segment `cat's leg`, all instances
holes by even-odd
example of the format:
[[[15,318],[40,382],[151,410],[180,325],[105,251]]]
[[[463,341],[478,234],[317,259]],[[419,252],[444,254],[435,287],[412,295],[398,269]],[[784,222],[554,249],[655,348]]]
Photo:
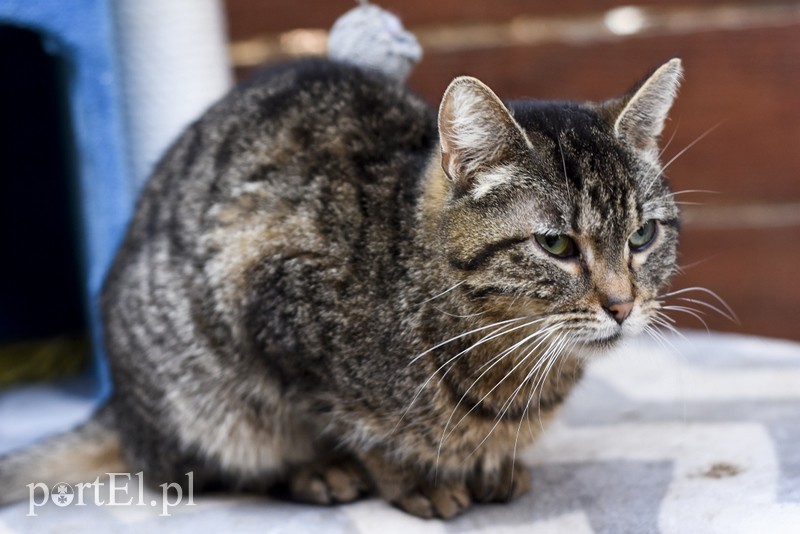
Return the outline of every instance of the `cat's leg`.
[[[529,470],[521,463],[510,458],[504,459],[499,466],[494,465],[483,458],[477,462],[472,473],[468,475],[467,483],[473,500],[477,502],[505,502],[513,500],[527,492],[530,488],[530,477]]]
[[[504,502],[513,500],[530,490],[530,474],[525,466],[508,458],[498,462],[482,458],[477,461],[472,469],[466,473],[438,473],[432,480],[428,469],[424,473],[408,466],[397,466],[376,453],[371,453],[363,457],[363,461],[378,492],[383,498],[409,513],[424,518],[437,518],[449,519],[461,513],[470,507],[472,503]]]
[[[449,519],[461,513],[470,507],[472,501],[466,481],[463,476],[441,476],[432,481],[429,475],[409,466],[399,466],[387,460],[378,453],[372,452],[362,456],[363,464],[368,471],[377,492],[383,499],[413,515],[424,518],[437,518]]]

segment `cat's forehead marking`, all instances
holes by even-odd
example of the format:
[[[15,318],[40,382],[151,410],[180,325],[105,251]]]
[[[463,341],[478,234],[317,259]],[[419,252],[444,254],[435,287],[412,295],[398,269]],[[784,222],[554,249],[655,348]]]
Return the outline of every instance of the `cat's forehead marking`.
[[[544,103],[526,102],[519,104],[520,111],[517,115],[527,134],[534,142],[534,157],[541,166],[541,181],[546,182],[546,190],[538,194],[560,212],[561,221],[554,221],[562,232],[579,233],[607,239],[628,232],[632,225],[631,220],[639,218],[640,209],[637,205],[637,178],[629,156],[612,134],[610,127],[592,107],[569,103]]]
[[[471,192],[473,199],[478,200],[490,193],[496,187],[500,185],[512,183],[518,180],[521,174],[520,170],[516,165],[507,164],[497,166],[484,172],[478,173],[476,177],[476,183]]]
[[[598,177],[594,176],[585,178],[586,187],[577,195],[576,218],[576,224],[578,231],[600,238],[610,238],[620,233],[626,233],[631,226],[631,220],[637,218],[636,200],[634,191],[626,182],[618,177]],[[613,183],[602,183],[603,178]]]

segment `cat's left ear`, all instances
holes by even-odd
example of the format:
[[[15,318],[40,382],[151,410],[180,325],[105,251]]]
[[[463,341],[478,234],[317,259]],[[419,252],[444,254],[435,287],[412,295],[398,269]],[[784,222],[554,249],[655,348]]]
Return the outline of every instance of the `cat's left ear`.
[[[481,191],[490,189],[498,181],[497,177],[487,173],[501,164],[520,150],[527,150],[530,144],[525,134],[504,104],[487,86],[475,78],[463,76],[452,81],[444,95],[440,106],[438,120],[443,169],[452,182],[463,191]]]
[[[613,125],[614,133],[618,138],[653,157],[657,157],[657,143],[664,126],[667,115],[675,99],[683,73],[682,64],[680,58],[674,58],[661,66],[648,78],[635,87],[626,97],[611,104],[612,113],[616,113]]]

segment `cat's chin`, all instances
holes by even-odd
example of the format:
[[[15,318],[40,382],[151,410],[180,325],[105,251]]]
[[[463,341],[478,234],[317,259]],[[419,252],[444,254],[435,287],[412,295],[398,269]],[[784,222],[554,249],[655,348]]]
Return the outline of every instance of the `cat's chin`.
[[[623,340],[628,336],[624,335],[622,331],[618,331],[607,336],[583,340],[576,346],[575,351],[580,357],[588,359],[594,357],[604,356],[620,345]]]
[[[591,347],[599,349],[610,349],[618,345],[618,343],[622,340],[623,336],[622,332],[618,331],[608,336],[588,341],[586,344]]]

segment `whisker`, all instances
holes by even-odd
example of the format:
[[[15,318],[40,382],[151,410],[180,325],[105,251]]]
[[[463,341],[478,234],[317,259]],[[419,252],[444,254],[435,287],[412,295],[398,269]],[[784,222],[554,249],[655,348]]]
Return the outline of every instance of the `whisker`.
[[[529,380],[530,386],[528,392],[527,400],[525,408],[523,412],[523,416],[527,422],[528,430],[530,436],[532,440],[535,440],[535,436],[531,425],[530,418],[530,406],[532,402],[534,395],[536,391],[535,384],[535,380]],[[531,377],[530,373],[526,378]],[[531,370],[532,372],[534,367],[533,365]]]
[[[658,158],[660,159],[666,151],[671,144],[674,139],[677,132],[680,124],[678,123],[677,123],[671,134],[669,139],[668,140],[664,145],[664,146],[659,153]]]
[[[670,292],[659,296],[658,298],[662,298],[680,295],[693,291],[697,291],[705,293],[715,298],[736,321],[738,323],[739,321],[737,316],[733,309],[729,306],[725,300],[721,298],[718,294],[706,288],[699,286],[692,286],[694,287],[685,288]]]
[[[532,342],[526,349],[535,344],[504,377],[466,413],[459,420],[453,427],[450,432],[444,435],[444,430],[440,444],[440,448],[445,440],[452,434],[471,412],[475,410],[485,399],[519,367],[526,362],[531,355],[546,341],[546,336],[551,333],[561,325],[561,323],[548,327],[548,331],[540,331],[534,334],[540,337],[545,336],[541,340]],[[487,435],[472,452],[469,456],[475,453],[491,434],[512,403],[521,387],[528,379],[531,373],[528,373],[506,402],[501,406],[501,410],[496,420],[494,425]],[[460,403],[472,387],[478,383],[479,377],[470,387],[459,402]],[[454,409],[449,420],[445,426],[445,432],[456,410]],[[542,357],[538,362],[533,365],[541,365]],[[534,336],[528,336],[527,339]]]
[[[568,347],[562,344],[562,338],[565,338],[568,331],[562,331],[561,335],[556,339],[545,354],[547,360],[551,360],[542,372],[541,376],[542,380],[534,379],[530,381],[530,387],[526,404],[521,418],[520,427],[523,418],[528,422],[528,430],[532,440],[536,439],[535,438],[529,415],[530,407],[533,397],[539,388],[539,383],[544,386],[543,378],[547,376],[554,363],[558,360],[565,349],[570,350],[577,344],[577,339],[572,339]],[[543,425],[541,419],[541,395],[542,391],[540,389],[539,394],[537,411],[539,415],[540,429]],[[542,367],[538,364],[532,367],[531,371],[526,379],[532,378],[535,373]],[[540,362],[546,359],[541,357]],[[519,431],[518,426],[517,439]],[[562,365],[564,360],[562,359]]]
[[[493,323],[489,325],[483,326],[469,331],[453,337],[445,341],[439,343],[414,357],[407,365],[410,365],[414,363],[422,357],[439,348],[454,341],[475,333],[481,331],[503,324],[519,321],[528,318],[526,317],[520,317],[518,318],[510,319]]]
[[[537,411],[540,427],[543,431],[543,423],[541,419],[541,397],[544,389],[545,381],[555,363],[566,348],[568,343],[574,340],[570,340],[567,336],[563,336],[563,338],[556,343],[556,349],[554,350],[549,363],[545,367],[539,379],[538,379],[534,390],[538,390],[539,394],[537,404]]]
[[[707,130],[703,133],[681,150],[674,156],[663,166],[660,174],[663,174],[671,164],[675,161],[687,151],[718,128],[724,122],[719,122]]]
[[[528,415],[530,405],[533,393],[533,389],[531,389],[524,410],[520,417],[520,421],[517,428],[512,456],[512,477],[511,484],[513,488],[513,477],[516,458],[516,453],[518,449],[519,436],[522,427],[523,421],[528,421],[532,440],[535,440],[530,423]],[[521,382],[521,386],[525,384],[528,380],[528,374],[526,378]]]
[[[712,190],[696,189],[683,189],[685,190],[671,191],[668,192],[663,195],[654,198],[651,200],[655,201],[684,194],[694,194],[698,193],[707,194],[720,194],[719,191]]]
[[[425,388],[436,375],[446,366],[474,348],[490,340],[510,332],[516,329],[531,325],[541,321],[542,319],[535,320],[518,327],[511,328],[512,324],[509,324],[524,318],[517,318],[510,320],[497,322],[482,328],[475,329],[467,333],[468,334],[483,330],[502,324],[503,325],[484,336],[475,343],[447,360],[432,373],[417,390],[414,396],[394,427],[391,433],[395,432]],[[444,344],[441,344],[430,349],[426,353],[434,349]],[[451,341],[460,337],[464,337],[465,334],[451,339]],[[416,358],[425,354],[424,353]]]
[[[556,325],[552,325],[539,330],[522,339],[522,340],[505,349],[482,364],[479,368],[475,370],[473,374],[481,371],[489,365],[499,358],[505,357],[507,354],[516,349],[521,345],[533,339],[528,346],[523,349],[523,351],[528,350],[528,348],[537,343],[536,338],[541,334],[549,332]]]
[[[508,354],[523,343],[532,338],[544,334],[554,327],[551,326],[525,337],[522,341],[503,351],[504,356],[499,358],[494,357],[495,362],[480,375],[470,386],[464,393],[452,411],[444,427],[437,452],[437,456],[436,465],[438,470],[438,462],[442,446],[451,433],[447,435],[447,430],[459,406],[469,392],[478,382],[483,376],[487,373]],[[543,317],[525,324],[509,329],[500,335],[504,335],[510,332],[545,320]],[[463,417],[459,421],[456,426],[485,399],[485,396]],[[522,359],[500,382],[504,381],[525,359]],[[425,383],[430,381],[430,377]],[[495,388],[500,384],[498,383]]]
[[[503,417],[510,407],[521,389],[530,377],[533,370],[526,375],[519,387],[517,387],[507,401],[501,406],[502,410],[495,419],[495,421],[492,427],[483,439],[466,458],[468,458],[475,454],[485,442],[489,439],[493,432],[499,424]],[[540,356],[535,368],[541,367],[547,359]],[[520,361],[525,361],[525,359]]]
[[[653,327],[648,325],[647,327],[652,338],[659,342],[662,347],[669,352],[671,351],[677,354],[680,352],[677,349],[663,334]],[[669,345],[669,348],[666,346]]]
[[[656,318],[652,318],[656,324],[659,324],[670,331],[675,333],[677,335],[686,339],[681,333],[679,333],[675,327],[664,322],[659,322]],[[665,342],[669,344],[669,345],[675,353],[679,353],[679,352],[672,342],[668,340],[666,336],[664,336],[662,332],[660,332],[656,329],[652,330],[657,333]]]
[[[535,379],[531,381],[532,389],[532,395],[536,391],[538,385],[549,372],[555,362],[563,349],[564,345],[566,331],[562,330],[535,363],[519,386],[519,388],[523,387],[525,383],[535,375],[541,368],[542,372],[539,379]],[[502,412],[499,417],[503,415],[510,405],[508,404],[505,411]],[[526,408],[523,413],[527,410],[528,404]]]
[[[715,254],[710,256],[693,262],[685,265],[677,266],[681,273],[685,273],[686,270],[693,268],[699,265],[703,264],[716,258],[719,254]]]
[[[503,378],[499,381],[477,402],[458,421],[447,434],[447,430],[458,408],[471,390],[490,370],[515,349],[534,338],[544,336],[561,326],[561,322],[557,324],[547,327],[528,336],[502,352],[503,356],[497,359],[486,369],[481,374],[470,386],[464,393],[458,401],[446,423],[443,432],[443,438],[440,442],[440,450],[442,444],[468,416],[518,368],[535,350],[546,339],[543,339],[532,349],[516,364],[506,374]]]
[[[462,280],[449,288],[438,294],[420,303],[419,306],[421,306],[442,296],[446,294],[455,289],[461,285],[466,282],[466,280]]]
[[[699,193],[708,194],[721,194],[720,192],[715,190],[697,189],[685,189],[683,190],[679,190],[671,192],[667,195],[671,196],[675,196],[683,194]]]
[[[483,338],[480,344],[487,342],[497,337],[500,337],[516,330],[530,326],[536,323],[544,321],[546,319],[542,318],[507,330],[489,338]],[[500,359],[518,347],[521,342],[519,342],[506,349],[499,354],[494,356],[486,362],[477,370],[475,372],[479,371],[498,358]],[[460,353],[446,362],[448,363],[458,357],[475,347],[470,347],[469,349]],[[441,378],[440,381],[447,375],[452,367],[447,370]]]
[[[655,329],[648,325],[645,327],[645,331],[665,349],[666,347],[659,337],[670,344],[674,352],[667,351],[667,354],[675,354],[682,360],[684,364],[688,363],[688,360],[684,354],[676,349],[672,343],[670,342]],[[678,373],[681,390],[681,394],[683,399],[683,404],[684,420],[687,420],[687,408],[684,383],[685,385],[683,366],[678,366]],[[659,312],[658,313],[666,318],[667,316]],[[673,328],[674,332],[678,333],[678,331]]]
[[[675,325],[677,321],[671,317],[664,313],[658,310],[654,311],[658,316],[667,321]]]
[[[683,306],[677,306],[671,305],[669,306],[662,306],[663,309],[677,311],[685,313],[694,317],[704,325],[706,331],[710,333],[710,330],[705,320],[700,316],[704,313],[689,307]]]
[[[530,386],[528,392],[524,410],[520,418],[520,422],[518,426],[515,438],[514,451],[512,458],[512,469],[513,467],[513,458],[515,458],[519,436],[523,421],[527,421],[529,433],[532,441],[536,439],[530,426],[529,410],[533,395],[533,381],[529,381],[530,373],[530,369],[522,383],[529,382]]]
[[[545,351],[531,366],[531,368],[521,382],[517,389],[522,388],[527,381],[531,378],[536,371],[544,367],[546,368],[562,339],[564,332],[562,331],[557,333],[557,337],[552,341]],[[507,400],[501,407],[501,409],[505,408],[500,415],[500,417],[509,409],[512,402],[511,400]],[[539,347],[538,345],[532,349],[534,350]]]
[[[659,313],[657,317],[652,318],[653,322],[673,333],[684,340],[688,341],[684,334],[678,330],[675,326],[666,320],[667,319],[674,322],[675,321],[664,314]]]
[[[433,306],[434,309],[445,315],[456,318],[470,318],[480,316],[489,312],[485,311],[464,315],[454,314],[441,309],[435,306]]]
[[[696,304],[703,306],[712,310],[716,312],[725,318],[737,324],[740,324],[739,319],[729,314],[717,307],[711,304],[701,300],[684,297],[675,297],[679,300]]]
[[[721,121],[707,130],[690,143],[669,160],[666,164],[662,166],[658,173],[655,174],[645,189],[645,196],[649,193],[652,187],[656,182],[676,160],[695,145],[719,127],[722,123]],[[652,170],[656,168],[656,165],[651,165]]]
[[[567,358],[563,358],[565,359],[562,359],[560,364],[557,370],[556,377],[557,375],[557,380],[560,380],[561,374],[563,367],[563,365]],[[578,342],[577,338],[573,339],[568,351],[571,351]],[[569,330],[565,330],[565,332],[569,332]]]
[[[561,157],[563,171],[564,173],[566,189],[569,201],[572,202],[569,186],[569,179],[567,173],[565,159],[562,147],[559,136],[556,136],[558,146]]]
[[[514,305],[521,295],[521,293],[519,292],[515,292],[515,296],[514,297],[511,301],[506,308],[506,313],[510,313]]]
[[[649,324],[644,326],[643,331],[654,340],[658,342],[662,347],[663,348],[665,348],[661,339],[658,338],[656,334],[656,330],[650,325]]]

